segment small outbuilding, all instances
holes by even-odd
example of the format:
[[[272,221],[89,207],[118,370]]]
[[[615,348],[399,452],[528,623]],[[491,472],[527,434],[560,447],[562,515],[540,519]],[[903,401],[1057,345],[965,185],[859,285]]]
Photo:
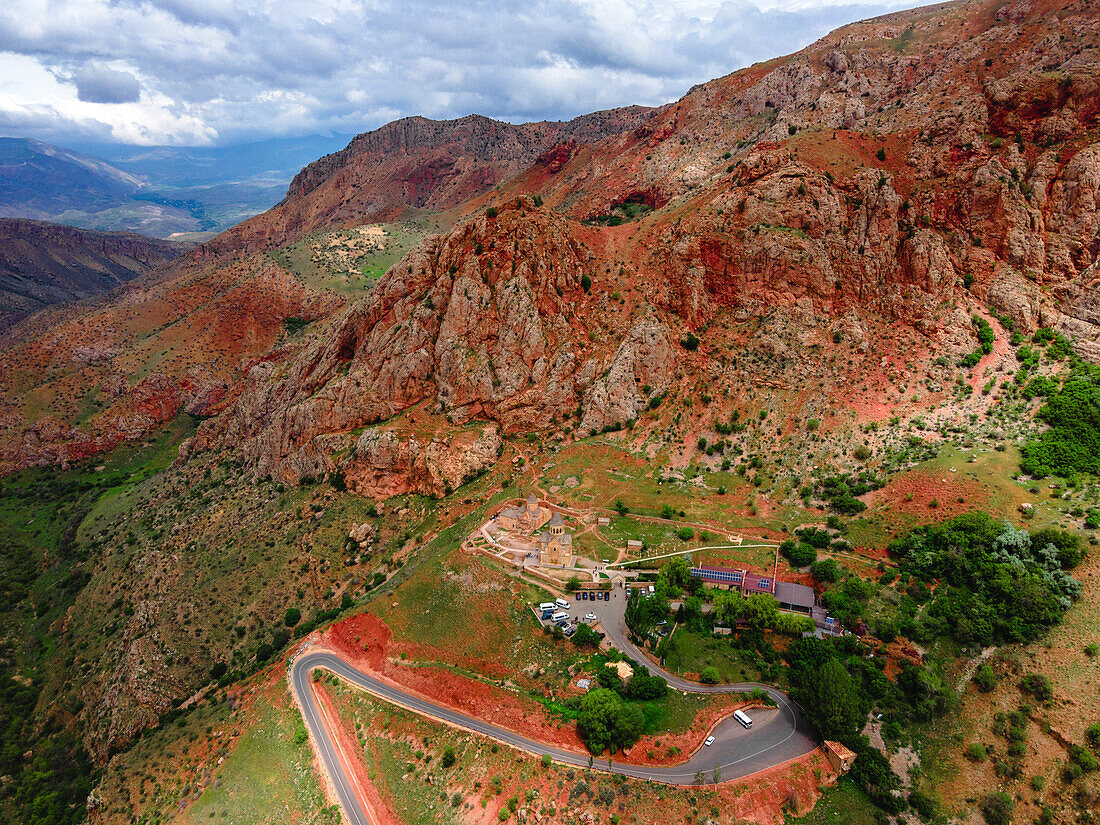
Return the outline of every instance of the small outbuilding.
[[[838,774],[847,773],[851,768],[856,758],[856,754],[843,744],[832,740],[825,740],[823,743],[823,748],[828,759],[832,767]]]

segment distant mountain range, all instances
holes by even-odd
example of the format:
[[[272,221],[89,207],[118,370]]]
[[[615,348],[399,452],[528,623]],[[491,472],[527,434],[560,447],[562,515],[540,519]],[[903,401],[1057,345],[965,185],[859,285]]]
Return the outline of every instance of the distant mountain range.
[[[276,139],[232,147],[147,147],[88,143],[76,149],[58,147],[29,138],[0,138],[0,216],[46,220],[86,229],[135,232],[161,238],[186,233],[217,233],[280,202],[292,178],[303,166],[348,144],[349,136]]]

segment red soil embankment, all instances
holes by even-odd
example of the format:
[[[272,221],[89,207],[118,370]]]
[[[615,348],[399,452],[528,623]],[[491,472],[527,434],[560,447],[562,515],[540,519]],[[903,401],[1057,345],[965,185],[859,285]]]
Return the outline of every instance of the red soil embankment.
[[[403,665],[397,657],[403,652],[413,658],[418,651],[416,646],[393,643],[390,629],[377,617],[370,614],[359,614],[330,627],[321,636],[320,643],[339,653],[350,662],[374,677],[391,682],[410,692],[454,710],[504,727],[528,737],[556,746],[584,753],[584,748],[573,726],[561,726],[548,718],[537,703],[475,679],[457,674],[443,667]]]

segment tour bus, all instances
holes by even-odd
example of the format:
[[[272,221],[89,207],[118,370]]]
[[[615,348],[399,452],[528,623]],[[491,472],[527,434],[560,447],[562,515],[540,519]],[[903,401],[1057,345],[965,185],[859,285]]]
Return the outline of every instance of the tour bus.
[[[751,728],[753,720],[740,710],[735,710],[734,717],[745,729]]]
[[[557,607],[556,603],[552,602],[548,602],[539,604],[539,609],[544,612],[549,610],[552,611]]]
[[[568,601],[559,597],[556,601],[556,605],[560,608],[564,610],[569,609],[570,605]]]
[[[555,623],[565,620],[569,619],[569,613],[562,611],[558,611],[551,616],[551,620]]]

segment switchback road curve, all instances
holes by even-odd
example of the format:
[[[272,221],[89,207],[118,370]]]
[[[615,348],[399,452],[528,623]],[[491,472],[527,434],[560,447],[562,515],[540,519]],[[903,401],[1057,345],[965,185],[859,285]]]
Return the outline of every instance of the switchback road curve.
[[[331,651],[305,651],[292,660],[289,679],[307,727],[349,822],[353,825],[371,825],[334,740],[324,722],[323,715],[311,687],[311,673],[318,669],[326,670],[378,698],[440,722],[478,733],[537,756],[548,755],[559,763],[588,768],[588,755],[554,747],[503,728],[442,706],[367,675]],[[634,778],[679,785],[692,785],[699,770],[709,778],[716,767],[720,770],[722,781],[739,778],[802,756],[816,748],[818,742],[794,703],[783,693],[765,686],[743,685],[703,686],[683,682],[700,693],[729,692],[761,687],[777,702],[777,708],[753,709],[753,728],[746,730],[730,717],[711,730],[716,739],[711,747],[701,747],[680,765],[646,767],[606,761],[602,757],[594,761],[593,769],[609,770]],[[681,680],[669,686],[679,690]]]

